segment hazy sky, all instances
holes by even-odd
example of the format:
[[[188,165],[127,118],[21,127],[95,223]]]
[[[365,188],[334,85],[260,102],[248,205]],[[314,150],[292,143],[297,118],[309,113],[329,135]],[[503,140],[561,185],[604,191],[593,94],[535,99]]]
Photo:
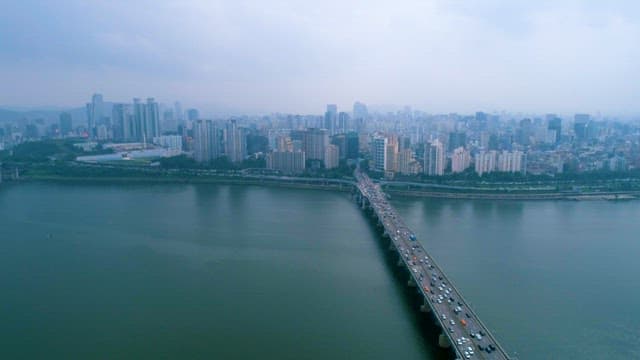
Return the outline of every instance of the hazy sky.
[[[3,2],[0,14],[0,105],[82,105],[95,92],[102,92],[108,101],[128,101],[133,97],[154,97],[162,102],[182,101],[185,106],[199,106],[203,111],[282,112],[322,113],[326,103],[337,103],[340,109],[350,109],[355,99],[370,104],[409,104],[429,112],[491,110],[554,112],[640,113],[640,1],[566,1],[518,0],[318,1],[201,1],[189,0],[161,1],[20,0]]]

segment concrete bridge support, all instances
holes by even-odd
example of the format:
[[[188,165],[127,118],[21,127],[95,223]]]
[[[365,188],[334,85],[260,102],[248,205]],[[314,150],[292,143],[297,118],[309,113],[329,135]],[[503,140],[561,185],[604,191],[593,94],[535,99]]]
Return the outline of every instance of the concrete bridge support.
[[[424,300],[424,302],[420,307],[420,311],[424,313],[430,313],[431,311],[431,309],[428,303],[427,304],[427,300]]]
[[[404,266],[404,262],[403,262],[401,257],[398,259],[397,266],[401,267]]]
[[[442,333],[439,335],[438,344],[441,348],[448,348],[452,345],[451,344],[448,337],[443,333]]]
[[[408,286],[411,287],[417,287],[417,285],[413,277],[410,277],[407,283]]]

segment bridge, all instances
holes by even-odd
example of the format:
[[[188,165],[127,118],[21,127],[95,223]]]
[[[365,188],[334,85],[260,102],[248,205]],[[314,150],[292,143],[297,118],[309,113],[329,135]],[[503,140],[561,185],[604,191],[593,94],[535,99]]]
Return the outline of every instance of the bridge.
[[[415,235],[405,224],[388,202],[386,196],[378,184],[373,183],[367,175],[356,170],[356,199],[363,210],[369,210],[383,230],[384,238],[390,239],[390,250],[396,251],[399,255],[398,265],[408,270],[409,277],[408,285],[417,288],[418,293],[423,299],[423,303],[420,308],[422,312],[433,314],[436,323],[442,331],[439,337],[438,342],[441,347],[452,349],[458,359],[509,359],[507,352],[502,348],[486,326],[482,322],[444,272],[416,239]]]

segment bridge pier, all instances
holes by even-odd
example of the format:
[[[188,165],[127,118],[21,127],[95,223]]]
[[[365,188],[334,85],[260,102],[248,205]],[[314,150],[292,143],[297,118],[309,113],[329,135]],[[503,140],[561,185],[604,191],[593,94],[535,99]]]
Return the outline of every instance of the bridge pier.
[[[423,304],[420,307],[420,311],[424,313],[430,313],[431,311],[431,309],[426,299],[425,299]]]
[[[401,257],[398,259],[397,266],[402,267],[404,264]]]
[[[417,287],[417,285],[413,277],[410,277],[407,283],[408,286],[411,287]]]
[[[392,240],[390,240],[389,245],[389,249],[387,250],[391,251],[395,251],[396,249],[396,248]]]
[[[438,344],[441,348],[448,348],[452,345],[451,344],[448,337],[443,333],[442,333],[439,335]]]

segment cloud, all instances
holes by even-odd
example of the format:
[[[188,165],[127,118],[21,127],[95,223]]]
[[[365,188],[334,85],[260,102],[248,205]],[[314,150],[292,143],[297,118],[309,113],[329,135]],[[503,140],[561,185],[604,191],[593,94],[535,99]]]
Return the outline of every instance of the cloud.
[[[0,90],[0,103],[21,105],[84,102],[93,91],[103,91],[107,99],[154,96],[168,102],[178,99],[212,111],[221,107],[260,111],[321,112],[324,104],[331,102],[347,108],[354,102],[410,104],[429,111],[464,111],[504,109],[516,111],[561,112],[584,111],[639,112],[634,96],[640,89],[640,74],[637,70],[640,4],[622,1],[554,1],[450,0],[385,2],[381,1],[328,1],[312,3],[293,1],[86,1],[46,2],[25,0],[7,5],[0,17],[0,77],[11,80],[12,87]]]

